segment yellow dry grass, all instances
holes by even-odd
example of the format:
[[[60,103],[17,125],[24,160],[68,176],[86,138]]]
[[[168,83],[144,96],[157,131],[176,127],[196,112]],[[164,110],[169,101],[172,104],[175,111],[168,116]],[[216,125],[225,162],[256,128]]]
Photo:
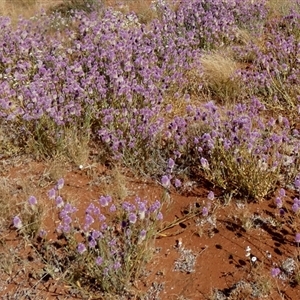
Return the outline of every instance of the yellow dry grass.
[[[19,17],[30,18],[43,9],[45,10],[52,6],[54,6],[62,2],[64,0],[4,0],[0,1],[0,15],[9,17],[13,20],[17,20]]]
[[[279,17],[287,15],[290,11],[292,9],[296,9],[299,13],[300,11],[300,4],[295,4],[295,1],[285,0],[269,0],[267,3],[268,7],[270,10],[271,16]]]
[[[217,51],[215,52],[210,52],[203,55],[200,60],[203,72],[203,78],[205,83],[205,87],[211,94],[213,96],[225,104],[228,101],[234,101],[238,96],[240,92],[239,83],[235,80],[233,76],[240,66],[233,58],[229,51]]]

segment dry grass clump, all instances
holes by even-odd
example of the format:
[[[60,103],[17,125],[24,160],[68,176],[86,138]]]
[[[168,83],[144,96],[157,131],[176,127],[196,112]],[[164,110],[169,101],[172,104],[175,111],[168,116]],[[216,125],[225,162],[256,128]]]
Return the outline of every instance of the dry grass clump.
[[[12,187],[10,183],[10,181],[8,177],[0,177],[0,208],[1,206],[0,215],[0,231],[4,228],[7,222],[7,218],[14,212],[14,204],[12,200],[11,202],[11,195]]]
[[[204,54],[200,59],[203,71],[203,75],[204,87],[210,95],[218,100],[224,104],[229,102],[230,103],[234,102],[241,94],[241,89],[240,82],[236,79],[234,77],[235,72],[239,69],[239,65],[232,57],[228,51],[220,52],[212,52]]]
[[[289,13],[291,9],[296,9],[299,13],[300,11],[300,3],[295,3],[295,1],[285,0],[270,0],[266,2],[270,11],[270,15],[273,16],[277,17],[281,17],[286,15],[289,14]]]
[[[153,9],[152,5],[153,1],[149,0],[133,0],[121,1],[109,0],[105,0],[103,4],[107,7],[112,7],[117,10],[125,14],[133,12],[136,14],[140,22],[144,24],[148,24],[149,23],[154,19],[158,17],[157,12]]]
[[[46,0],[4,0],[0,1],[0,15],[3,16],[7,16],[11,18],[15,23],[20,16],[21,16],[25,18],[30,18],[43,8],[45,8],[49,5],[49,1],[50,3],[54,3],[58,1],[59,0],[44,1]]]
[[[95,0],[64,0],[63,2],[59,3],[56,5],[51,6],[48,11],[51,13],[59,13],[64,16],[68,16],[69,15],[75,10],[81,11],[92,12],[95,7],[95,5],[101,3]]]

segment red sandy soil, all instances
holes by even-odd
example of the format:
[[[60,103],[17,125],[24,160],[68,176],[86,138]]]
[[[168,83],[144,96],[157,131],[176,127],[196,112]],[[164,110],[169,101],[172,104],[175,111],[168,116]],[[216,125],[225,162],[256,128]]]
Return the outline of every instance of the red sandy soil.
[[[180,193],[171,190],[169,204],[165,204],[163,210],[165,227],[170,222],[176,221],[174,227],[161,231],[156,240],[153,258],[147,267],[146,275],[135,284],[136,293],[147,292],[145,299],[179,300],[214,299],[300,299],[300,289],[298,284],[288,276],[284,278],[273,278],[270,272],[272,267],[281,266],[287,258],[293,258],[298,265],[299,251],[294,241],[294,233],[287,225],[289,221],[279,217],[272,198],[257,202],[249,202],[245,199],[233,199],[225,205],[221,193],[204,182],[195,180],[194,182],[186,182]],[[0,291],[1,299],[93,299],[82,295],[79,282],[77,289],[65,283],[58,277],[41,279],[43,265],[32,249],[32,245],[17,235],[15,230],[11,225],[12,216],[19,210],[19,206],[26,201],[30,195],[35,195],[43,207],[45,213],[42,226],[50,235],[54,233],[55,227],[53,209],[47,197],[47,191],[53,187],[59,176],[64,175],[65,183],[62,194],[67,199],[71,199],[83,213],[87,205],[109,190],[115,199],[120,195],[126,199],[132,199],[136,196],[149,200],[162,199],[163,189],[158,183],[135,176],[124,170],[122,180],[109,168],[96,163],[82,170],[76,166],[64,163],[31,161],[22,157],[8,160],[1,159],[1,182],[8,182],[7,203],[12,203],[11,207],[4,217],[7,221],[1,225],[0,256]],[[212,189],[217,197],[213,202],[215,220],[201,217],[201,208],[207,201],[207,194]],[[246,246],[251,247],[251,254],[258,258],[254,264],[246,256]],[[263,221],[268,219],[278,219],[281,225]],[[256,216],[251,228],[246,227],[252,216]],[[216,296],[218,290],[222,290],[227,297]],[[188,213],[194,210],[195,217],[188,218]],[[189,265],[189,259],[196,263]],[[137,296],[129,299],[139,299]],[[201,227],[198,223],[203,220]]]

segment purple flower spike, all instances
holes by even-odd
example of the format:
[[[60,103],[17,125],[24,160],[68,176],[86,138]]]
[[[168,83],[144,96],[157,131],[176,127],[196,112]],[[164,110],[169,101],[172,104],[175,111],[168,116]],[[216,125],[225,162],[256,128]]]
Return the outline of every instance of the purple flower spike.
[[[207,160],[208,159],[206,159],[202,157],[200,160],[200,161],[202,168],[206,170],[209,169],[209,164]]]
[[[32,196],[30,196],[28,200],[28,203],[32,206],[33,206],[37,205],[37,201],[36,197]]]
[[[16,215],[13,219],[13,224],[15,228],[20,229],[21,229],[23,225],[22,226],[22,222],[21,219],[17,216]]]
[[[300,242],[300,233],[296,233],[295,237],[295,241],[298,245]]]
[[[162,220],[163,219],[163,215],[160,211],[157,215],[156,219],[158,220]]]
[[[115,205],[113,204],[111,205],[109,210],[111,211],[109,212],[115,212],[117,209]]]
[[[161,181],[162,186],[165,188],[169,188],[170,186],[170,180],[168,176],[167,175],[163,175],[165,176],[162,176]]]
[[[145,217],[145,214],[147,210],[145,202],[138,202],[138,211],[139,217],[142,221]]]
[[[120,262],[116,262],[113,267],[114,267],[114,270],[118,270],[121,266]]]
[[[204,216],[208,216],[208,214],[209,212],[207,207],[203,207],[202,212],[203,217]]]
[[[101,257],[97,257],[95,263],[96,261],[96,265],[100,266],[103,262],[103,258]]]
[[[48,191],[48,195],[49,199],[55,199],[56,193],[55,189],[52,189]]]
[[[295,188],[300,189],[300,178],[296,178],[294,182],[294,184]]]
[[[176,188],[182,187],[181,186],[182,184],[180,180],[176,178],[174,184]]]
[[[83,243],[79,243],[77,247],[77,250],[79,254],[82,254],[87,250],[84,244]]]
[[[93,213],[94,209],[95,209],[95,205],[92,203],[90,204],[89,205],[86,210],[86,213],[90,214]]]
[[[152,213],[156,211],[161,207],[161,203],[157,200],[149,207],[148,212],[151,213]]]
[[[143,231],[142,229],[139,235],[139,240],[140,242],[144,240],[145,240],[147,232],[147,231],[143,229]]]
[[[97,244],[97,243],[94,239],[90,239],[89,243],[89,247],[91,248],[95,248]]]
[[[294,213],[297,213],[298,212],[300,207],[299,207],[298,203],[294,203],[292,206],[292,209]]]
[[[58,190],[62,189],[64,185],[64,179],[62,178],[58,180],[56,187]]]
[[[39,233],[39,237],[43,238],[43,236],[44,238],[47,234],[46,230],[42,229],[41,229]]]
[[[94,223],[94,219],[93,218],[90,214],[86,214],[85,219],[84,231],[85,230],[89,230],[87,229],[91,226],[90,225]]]
[[[272,268],[271,271],[271,276],[273,277],[277,277],[281,272],[280,268]]]
[[[99,200],[100,205],[103,207],[108,206],[109,204],[112,200],[110,196],[101,196]]]
[[[171,173],[175,165],[175,162],[174,161],[171,157],[168,162],[168,167],[170,171]]]
[[[211,191],[208,193],[208,197],[207,195],[208,200],[213,201],[215,197],[213,192]]]
[[[282,199],[280,197],[276,197],[275,201],[277,208],[282,208],[283,204]]]
[[[282,187],[279,191],[279,197],[283,198],[284,196],[285,198],[286,193],[284,189]]]
[[[57,209],[58,208],[62,208],[64,206],[64,202],[61,196],[57,196],[55,200],[56,204]]]
[[[130,212],[135,210],[136,209],[134,205],[130,203],[125,201],[124,203],[123,201],[122,207],[125,211]]]
[[[129,215],[129,219],[128,217],[130,223],[134,224],[135,222],[136,224],[137,218],[136,214],[132,213],[130,213]]]

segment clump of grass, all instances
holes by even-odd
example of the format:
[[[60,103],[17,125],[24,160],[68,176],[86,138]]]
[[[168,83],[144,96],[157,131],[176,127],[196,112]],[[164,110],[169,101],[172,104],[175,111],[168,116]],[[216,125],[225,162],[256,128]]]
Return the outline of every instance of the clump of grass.
[[[96,8],[96,4],[100,2],[96,0],[63,0],[63,2],[56,5],[52,7],[50,7],[48,11],[51,13],[57,13],[65,17],[71,16],[76,11],[80,11],[91,12]]]
[[[214,99],[223,104],[227,104],[235,102],[241,95],[242,90],[241,87],[241,83],[233,76],[239,67],[236,61],[231,57],[229,53],[225,52],[216,51],[214,52],[209,52],[205,54],[201,57],[200,62],[202,66],[203,71],[203,75],[204,87],[211,96]]]
[[[270,0],[266,2],[269,10],[269,13],[270,17],[277,18],[283,17],[287,15],[291,12],[292,9],[299,12],[300,11],[300,7],[299,2],[295,1],[285,0]]]
[[[81,130],[76,127],[74,128],[68,128],[65,130],[64,149],[64,155],[74,163],[78,166],[83,165],[84,165],[88,162],[90,151],[90,144],[89,144],[91,139],[90,134],[90,130],[89,128],[85,128]]]
[[[151,23],[151,21],[158,17],[158,12],[157,14],[156,8],[155,1],[143,0],[131,0],[119,3],[117,3],[114,1],[105,0],[103,4],[107,7],[112,7],[116,10],[120,11],[124,14],[129,14],[133,12],[134,12],[138,19],[141,24],[147,24]]]
[[[120,167],[116,167],[112,170],[111,175],[111,179],[109,183],[104,182],[104,190],[105,194],[110,195],[114,198],[119,200],[122,201],[128,196],[129,196],[129,192],[127,186],[127,181],[126,176],[121,172]]]

